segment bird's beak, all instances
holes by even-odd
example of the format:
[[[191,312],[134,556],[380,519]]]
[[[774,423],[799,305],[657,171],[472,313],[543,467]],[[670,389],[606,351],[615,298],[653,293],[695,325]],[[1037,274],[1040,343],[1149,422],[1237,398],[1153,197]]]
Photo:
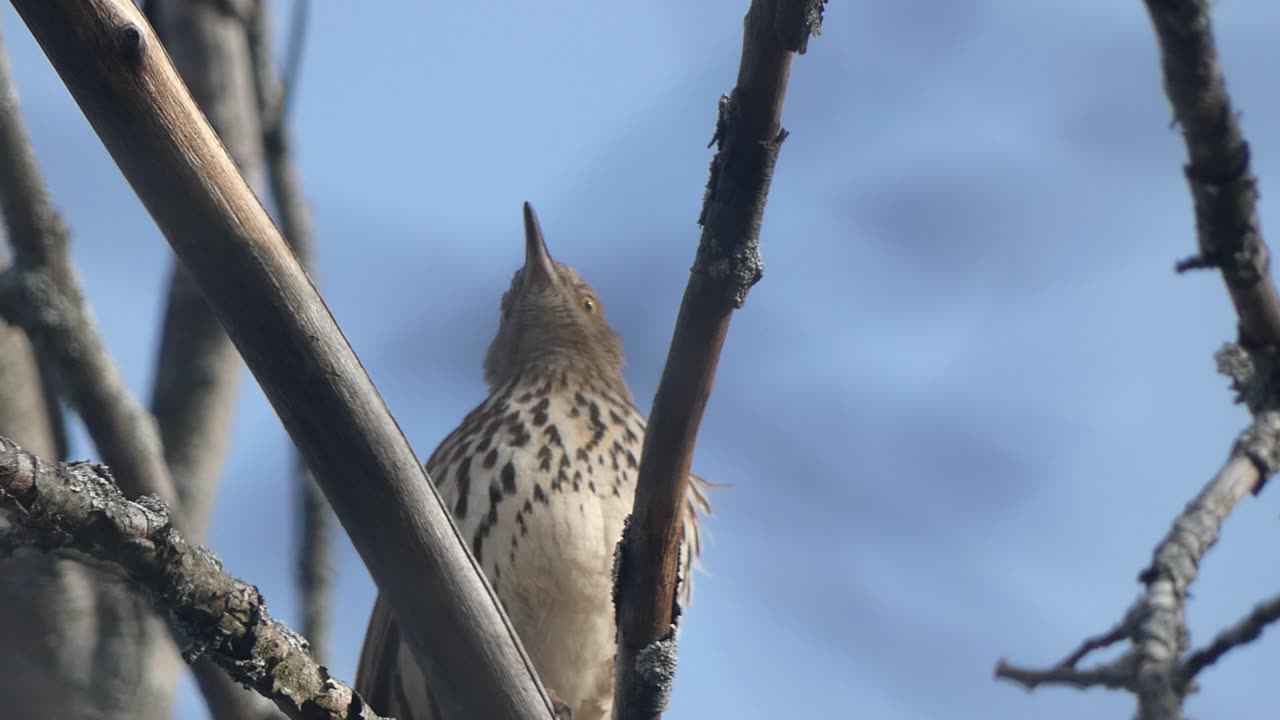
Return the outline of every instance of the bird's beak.
[[[549,254],[536,214],[532,206],[527,201],[523,207],[526,251],[525,268],[525,276],[526,282],[536,282],[554,284],[558,276],[555,270],[554,262]]]

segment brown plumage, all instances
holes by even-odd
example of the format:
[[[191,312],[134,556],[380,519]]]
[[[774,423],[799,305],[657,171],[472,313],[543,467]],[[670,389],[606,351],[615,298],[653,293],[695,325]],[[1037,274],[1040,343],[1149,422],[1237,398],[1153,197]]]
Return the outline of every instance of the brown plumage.
[[[625,517],[631,512],[645,423],[622,376],[622,343],[605,319],[604,307],[593,289],[572,268],[552,260],[531,206],[524,204],[526,258],[502,299],[500,325],[483,364],[490,395],[436,448],[426,467],[498,596],[548,690],[580,720],[602,720],[609,716],[613,684],[615,638],[611,572],[613,554]],[[357,673],[356,688],[377,711],[404,720],[460,720],[438,717],[423,679],[382,598],[376,601]],[[709,513],[705,481],[693,476],[684,515],[686,541],[681,602],[687,604],[691,587],[689,569],[699,550],[698,513]]]

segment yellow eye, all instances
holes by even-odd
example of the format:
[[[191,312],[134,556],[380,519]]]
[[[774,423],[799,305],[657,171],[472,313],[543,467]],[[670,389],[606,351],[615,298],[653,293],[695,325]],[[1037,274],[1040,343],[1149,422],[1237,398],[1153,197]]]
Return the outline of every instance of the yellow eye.
[[[598,306],[594,298],[589,295],[583,295],[580,302],[582,309],[589,315],[593,315],[598,311]]]

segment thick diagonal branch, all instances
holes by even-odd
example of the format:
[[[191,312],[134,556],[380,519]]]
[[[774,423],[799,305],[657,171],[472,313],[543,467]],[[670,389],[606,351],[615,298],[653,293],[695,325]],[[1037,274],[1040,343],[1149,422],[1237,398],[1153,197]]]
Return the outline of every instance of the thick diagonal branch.
[[[303,270],[184,89],[170,63],[131,0],[88,0],[50,3],[45,0],[11,0],[85,114],[183,262],[190,269],[316,477],[380,589],[393,608],[445,714],[503,719],[549,717],[552,709],[515,634],[426,475],[373,384]]]
[[[299,78],[302,46],[305,39],[309,0],[300,0],[294,4],[283,79],[277,77],[269,52],[270,25],[266,2],[259,2],[248,29],[250,54],[255,70],[257,107],[262,127],[268,183],[282,234],[305,269],[314,276],[312,261],[313,252],[312,213],[302,190],[302,185],[292,153],[292,143],[287,123],[289,100],[295,93]],[[302,610],[302,627],[315,655],[323,661],[329,654],[329,620],[332,589],[331,541],[332,527],[331,512],[321,489],[299,455],[295,461],[294,481],[297,488],[299,519],[297,571]]]
[[[618,641],[614,717],[624,720],[659,717],[665,708],[674,666],[677,583],[689,473],[699,424],[712,388],[719,356],[734,308],[741,307],[751,286],[760,279],[759,232],[777,155],[785,135],[780,120],[793,54],[804,51],[808,38],[820,29],[821,0],[753,0],[745,17],[743,47],[736,87],[721,100],[714,142],[718,143],[699,221],[703,229],[695,261],[676,321],[672,342],[646,430],[634,510],[620,548],[616,586]]]
[[[219,559],[208,548],[192,546],[170,522],[166,505],[153,495],[130,501],[123,496],[106,467],[91,463],[48,464],[4,438],[0,438],[0,509],[7,510],[18,528],[16,538],[43,550],[70,549],[118,567],[137,586],[148,593],[165,612],[178,635],[186,639],[190,658],[206,653],[235,679],[256,689],[292,718],[345,720],[378,718],[349,686],[330,676],[311,656],[303,639],[270,617],[258,589],[223,573]]]
[[[161,429],[166,461],[171,471],[187,522],[185,531],[192,542],[203,542],[227,451],[242,361],[189,271],[174,257],[150,406]],[[148,5],[148,17],[191,93],[249,184],[262,189],[264,145],[256,95],[256,76],[243,19],[220,4],[202,0],[158,0]],[[261,698],[237,685],[212,663],[198,659],[191,668],[214,720],[244,720],[263,717]]]

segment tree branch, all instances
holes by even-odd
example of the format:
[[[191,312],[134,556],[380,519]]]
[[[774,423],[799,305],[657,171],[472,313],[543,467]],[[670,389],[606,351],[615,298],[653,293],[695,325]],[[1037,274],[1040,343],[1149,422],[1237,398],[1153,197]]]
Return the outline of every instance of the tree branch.
[[[133,496],[152,493],[172,501],[176,496],[161,454],[161,445],[152,417],[132,399],[90,316],[69,257],[67,228],[53,207],[37,165],[20,111],[6,59],[0,62],[0,204],[15,257],[15,266],[5,271],[5,293],[0,305],[0,314],[27,329],[43,365],[56,368],[60,387],[81,416],[102,458],[118,469],[125,491]],[[32,305],[35,292],[47,305]]]
[[[546,718],[552,710],[514,633],[426,475],[366,373],[309,280],[191,100],[136,7],[129,0],[89,0],[51,3],[46,0],[11,0],[86,115],[183,262],[193,274],[305,458],[404,630],[444,713],[465,717]]]
[[[1130,689],[1139,695],[1139,718],[1182,718],[1181,705],[1192,678],[1191,662],[1178,663],[1187,647],[1185,605],[1188,589],[1195,578],[1200,561],[1216,541],[1223,522],[1240,501],[1280,467],[1280,411],[1261,412],[1241,435],[1222,469],[1180,515],[1154,552],[1152,564],[1139,577],[1147,588],[1121,624],[1105,635],[1087,642],[1064,662],[1045,670],[1026,669],[999,661],[995,677],[1011,680],[1029,689],[1041,684],[1062,684],[1077,687],[1093,685]],[[1124,637],[1133,639],[1133,650],[1116,662],[1088,671],[1076,671],[1074,665],[1088,653]],[[1212,648],[1193,661],[1202,667]]]
[[[1256,207],[1257,187],[1249,162],[1249,151],[1228,96],[1212,33],[1208,0],[1145,0],[1160,44],[1165,90],[1182,131],[1189,158],[1185,171],[1195,206],[1199,254],[1177,264],[1178,271],[1212,267],[1220,269],[1239,318],[1240,343],[1218,354],[1218,363],[1256,419],[1238,440],[1225,466],[1183,513],[1156,550],[1151,566],[1139,576],[1146,590],[1131,613],[1137,618],[1130,626],[1133,690],[1138,696],[1138,717],[1144,720],[1183,718],[1182,702],[1196,673],[1231,647],[1255,637],[1267,621],[1266,606],[1207,648],[1181,660],[1189,645],[1184,602],[1203,555],[1216,542],[1222,522],[1246,494],[1258,491],[1280,464],[1280,382],[1275,354],[1280,346],[1280,300],[1269,272],[1269,251],[1261,235]],[[996,675],[1016,680],[1027,675],[1000,662]]]
[[[1261,235],[1256,208],[1256,180],[1251,169],[1249,147],[1242,134],[1226,88],[1210,24],[1210,0],[1144,0],[1159,40],[1166,93],[1182,132],[1190,159],[1184,170],[1194,202],[1198,234],[1199,256],[1185,266],[1219,268],[1240,319],[1241,340],[1246,345],[1280,344],[1280,299],[1269,273],[1269,251]]]
[[[309,2],[302,0],[295,1],[284,77],[278,81],[271,61],[269,16],[266,1],[259,0],[247,31],[251,56],[255,71],[257,107],[261,119],[269,183],[282,234],[305,269],[311,273],[313,249],[312,217],[292,155],[290,137],[286,123],[288,106],[300,74],[300,66]],[[302,604],[302,628],[312,647],[313,654],[322,660],[328,656],[330,599],[332,589],[331,548],[331,514],[323,492],[299,456],[295,463],[294,481],[297,487],[300,513],[297,574]]]
[[[174,257],[151,404],[161,431],[166,461],[172,473],[188,523],[185,531],[194,543],[204,539],[226,454],[242,362],[190,272]],[[262,130],[256,99],[256,77],[243,20],[208,0],[164,0],[149,7],[148,17],[193,96],[246,180],[261,189],[264,177]],[[203,658],[192,664],[193,674],[214,720],[249,720],[264,717],[261,698],[233,682],[221,669]]]
[[[1188,686],[1203,669],[1215,663],[1231,649],[1247,644],[1257,639],[1268,625],[1280,620],[1280,596],[1275,596],[1257,605],[1250,614],[1229,628],[1220,632],[1208,646],[1190,653],[1182,664],[1179,675],[1179,683]]]
[[[225,574],[217,557],[205,547],[192,547],[170,522],[166,505],[153,495],[131,502],[123,496],[106,467],[92,463],[48,464],[4,438],[0,438],[0,505],[22,529],[19,539],[43,550],[70,549],[113,564],[166,611],[176,633],[188,641],[184,653],[191,659],[205,652],[238,681],[251,686],[273,702],[291,718],[369,719],[378,717],[349,686],[332,677],[308,654],[305,640],[270,617],[258,589]]]
[[[1113,689],[1134,690],[1134,681],[1131,655],[1126,655],[1117,661],[1082,670],[1073,666],[1059,665],[1040,670],[1024,668],[1007,664],[1002,660],[998,662],[995,673],[996,677],[1014,682],[1028,690],[1032,690],[1041,685],[1053,685],[1083,689],[1098,687]]]
[[[634,510],[622,539],[615,581],[619,645],[617,654],[614,717],[623,720],[659,717],[665,708],[674,670],[677,584],[689,474],[698,427],[713,384],[717,363],[733,310],[742,307],[749,289],[763,274],[758,250],[759,232],[777,153],[786,134],[779,123],[793,54],[804,51],[809,37],[820,29],[822,0],[752,0],[744,22],[743,50],[735,89],[721,100],[714,142],[718,144],[699,221],[703,229],[696,258],[677,318],[673,338],[645,434]]]

